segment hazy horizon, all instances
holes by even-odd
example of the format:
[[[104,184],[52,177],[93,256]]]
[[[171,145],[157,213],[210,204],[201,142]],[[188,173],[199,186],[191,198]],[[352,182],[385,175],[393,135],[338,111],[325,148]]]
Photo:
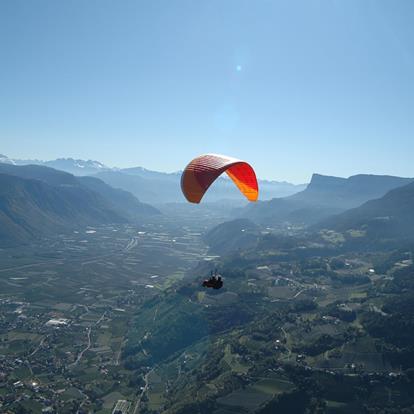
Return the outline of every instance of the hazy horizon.
[[[313,172],[344,177],[362,173],[414,176],[411,155],[414,151],[414,50],[413,3],[407,0],[391,4],[384,1],[302,1],[288,2],[250,1],[206,2],[139,2],[79,1],[59,3],[47,0],[40,2],[3,1],[0,5],[0,45],[3,60],[0,69],[0,151],[11,158],[55,159],[61,157],[98,160],[110,166],[126,167],[141,166],[153,170],[170,172],[182,170],[191,159],[202,153],[222,153],[246,160],[252,164],[260,178],[297,183],[308,182]]]
[[[350,175],[345,176],[341,176],[332,174],[323,174],[318,171],[313,171],[310,175],[306,181],[300,182],[291,181],[283,179],[263,177],[259,176],[257,178],[263,181],[267,181],[284,182],[289,184],[298,185],[302,185],[309,184],[314,174],[320,175],[336,177],[341,178],[349,178],[355,175],[377,175],[382,176],[389,175],[391,174],[384,174],[380,172],[374,173],[358,173]],[[17,157],[11,157],[6,154],[0,152],[0,155],[6,156],[10,159],[14,160],[29,161],[34,161],[43,162],[54,161],[60,159],[72,159],[76,161],[79,160],[85,161],[100,162],[102,161],[96,159],[78,158],[68,157],[64,156],[58,157],[54,159],[30,158],[25,159]],[[184,169],[167,171],[165,170],[156,170],[148,168],[144,165],[133,165],[125,166],[113,165],[109,165],[105,163],[101,163],[107,167],[113,169],[118,169],[120,170],[130,168],[142,168],[146,170],[168,174],[181,173]],[[229,179],[224,173],[221,178]],[[413,178],[410,176],[399,176],[405,178]]]
[[[240,414],[296,413],[301,414],[414,414],[414,0],[0,0],[0,412],[15,414]]]

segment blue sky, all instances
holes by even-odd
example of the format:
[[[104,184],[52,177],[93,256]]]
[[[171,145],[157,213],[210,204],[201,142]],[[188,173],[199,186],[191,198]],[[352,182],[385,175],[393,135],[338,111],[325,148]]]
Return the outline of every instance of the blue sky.
[[[99,160],[111,166],[137,166],[166,171],[180,170],[196,155],[208,152],[223,153],[244,159],[252,164],[260,177],[298,182],[307,182],[313,172],[342,176],[363,172],[414,176],[414,2],[410,0],[381,1],[359,0],[206,0],[120,1],[94,0],[36,1],[2,0],[0,4],[0,152],[12,157],[47,159],[69,157]]]

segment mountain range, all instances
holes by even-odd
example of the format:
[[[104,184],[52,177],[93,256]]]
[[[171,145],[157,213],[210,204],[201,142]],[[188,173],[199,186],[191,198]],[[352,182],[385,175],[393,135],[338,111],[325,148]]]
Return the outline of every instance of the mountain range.
[[[0,154],[0,162],[17,165],[25,165],[30,164],[43,165],[70,173],[76,176],[95,176],[110,185],[130,192],[143,202],[154,204],[185,202],[180,189],[181,172],[167,173],[149,170],[141,167],[125,168],[111,168],[98,161],[67,158],[61,158],[50,161],[12,159]],[[269,200],[275,197],[286,197],[307,188],[305,183],[297,185],[286,182],[259,180],[261,200]],[[234,200],[243,202],[237,189],[229,179],[220,177],[213,185],[206,195],[203,202],[214,202],[226,200]]]
[[[329,217],[349,209],[357,207],[370,200],[381,198],[389,191],[413,182],[413,178],[405,178],[381,175],[357,175],[346,178],[326,176],[315,173],[306,189],[286,198],[276,198],[269,201],[260,202],[255,205],[250,205],[243,211],[242,215],[260,224],[277,225],[288,223],[300,225],[307,225],[314,224]]]
[[[335,177],[327,177],[327,187],[323,186],[324,177],[316,175],[317,185],[297,195],[283,199],[275,199],[268,202],[260,203],[258,207],[248,207],[241,212],[244,218],[223,222],[204,234],[204,240],[209,245],[211,253],[222,255],[242,249],[255,249],[259,246],[272,246],[290,244],[294,240],[317,240],[321,237],[333,243],[332,247],[344,250],[388,250],[394,248],[407,248],[414,243],[414,181],[410,179],[401,179],[397,177],[379,176],[361,176],[351,177],[347,183],[342,179],[335,180]],[[367,201],[356,207],[348,209],[340,208],[337,203],[347,193],[346,206],[359,203],[364,199],[363,195],[374,197],[397,184],[404,184],[392,189],[381,196]],[[286,233],[286,227],[298,225],[306,230]],[[264,226],[280,226],[281,232],[269,232]],[[314,187],[321,195],[320,199],[315,198]],[[367,189],[368,182],[373,182],[373,188]],[[330,192],[332,200],[331,206],[328,202]],[[335,182],[339,183],[339,190]],[[320,205],[316,204],[320,200]]]
[[[82,226],[115,223],[125,223],[139,220],[150,215],[159,214],[158,210],[137,200],[133,195],[122,190],[112,188],[100,180],[90,177],[76,177],[68,173],[37,165],[18,166],[11,164],[0,164],[0,246],[18,245],[40,237],[48,236]]]
[[[139,167],[120,170],[111,169],[98,162],[67,159],[39,162],[35,165],[25,165],[26,161],[10,159],[0,155],[1,182],[0,195],[0,241],[4,245],[22,242],[32,237],[50,234],[78,226],[108,223],[136,222],[155,214],[160,214],[158,209],[142,201],[150,200],[155,204],[182,201],[180,186],[180,173],[167,173],[152,171]],[[357,175],[345,178],[314,174],[309,185],[304,189],[288,196],[263,201],[230,211],[228,216],[241,219],[214,229],[206,236],[206,240],[216,251],[224,248],[220,241],[229,235],[237,240],[234,247],[255,243],[260,232],[255,225],[272,226],[300,225],[344,231],[355,230],[379,237],[394,237],[397,233],[408,239],[414,227],[412,215],[414,194],[414,179],[380,175]],[[238,191],[230,180],[221,177],[205,198],[205,207],[211,201],[241,199]],[[271,195],[274,191],[289,193],[304,187],[274,181],[260,181],[261,194]],[[72,175],[63,169],[89,172],[94,175]],[[45,163],[58,165],[61,170],[50,168]]]
[[[16,165],[41,165],[67,172],[76,176],[89,175],[95,174],[101,171],[111,170],[111,168],[98,161],[90,160],[85,160],[69,158],[59,158],[55,160],[45,161],[34,159],[23,160],[19,159],[13,159],[6,156],[7,155],[0,154],[0,163]]]
[[[414,240],[414,181],[409,184],[392,190],[380,198],[368,201],[359,207],[348,210],[341,214],[330,217],[318,224],[315,228],[323,228],[335,230],[341,232],[347,232],[350,236],[355,235],[363,243],[368,240],[372,243],[396,241],[401,242],[410,240]]]
[[[305,202],[310,205],[334,208],[345,209],[353,208],[364,203],[369,200],[380,198],[392,189],[403,186],[413,181],[413,178],[405,178],[385,175],[359,174],[346,178],[313,174],[312,178],[310,183],[304,191],[296,193],[289,198],[292,200]]]

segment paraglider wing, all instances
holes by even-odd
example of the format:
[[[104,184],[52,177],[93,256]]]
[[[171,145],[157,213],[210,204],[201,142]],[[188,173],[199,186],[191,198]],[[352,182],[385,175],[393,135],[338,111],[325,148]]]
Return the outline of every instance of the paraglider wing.
[[[258,185],[255,173],[253,169],[247,162],[226,156],[214,154],[206,154],[195,158],[189,163],[183,172],[181,179],[181,187],[184,195],[189,202],[195,203],[199,203],[211,184],[225,171],[242,193],[249,201],[257,201],[258,195]]]

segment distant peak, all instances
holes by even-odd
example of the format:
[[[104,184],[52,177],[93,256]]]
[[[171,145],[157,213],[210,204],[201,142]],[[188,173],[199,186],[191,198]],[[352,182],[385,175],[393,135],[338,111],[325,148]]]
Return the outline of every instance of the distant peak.
[[[55,165],[62,164],[79,168],[83,169],[87,168],[100,169],[111,169],[99,161],[93,160],[89,160],[91,159],[86,160],[70,158],[58,158],[55,160],[47,161],[46,163],[50,165],[54,164]]]
[[[16,164],[15,161],[6,156],[7,155],[0,154],[0,163],[4,163],[11,164],[15,165]]]
[[[318,173],[314,173],[312,176],[309,186],[313,186],[317,185],[322,184],[326,185],[327,184],[337,183],[346,181],[346,179],[341,177],[330,176],[324,175]]]

